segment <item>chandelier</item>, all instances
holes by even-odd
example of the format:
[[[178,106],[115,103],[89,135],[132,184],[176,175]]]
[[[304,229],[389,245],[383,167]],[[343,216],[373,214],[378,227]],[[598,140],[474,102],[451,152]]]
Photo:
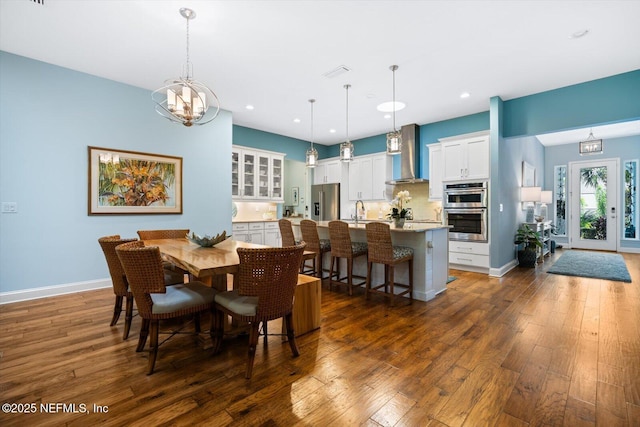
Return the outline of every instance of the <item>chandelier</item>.
[[[400,131],[396,130],[395,113],[396,109],[395,94],[395,72],[398,68],[397,64],[389,67],[393,74],[393,97],[392,101],[393,115],[393,130],[386,135],[387,147],[387,155],[393,155],[400,154],[401,152],[402,139]]]
[[[587,140],[579,142],[579,155],[603,154],[603,148],[602,139],[595,139],[595,138],[591,129]]]
[[[189,21],[196,17],[196,12],[188,8],[180,8],[180,14],[187,20],[186,33],[186,62],[183,67],[183,73],[181,77],[164,81],[165,85],[152,93],[152,99],[156,104],[155,109],[161,115],[171,121],[189,127],[195,124],[202,125],[210,122],[216,118],[220,109],[219,100],[215,93],[204,84],[193,79],[193,68],[189,56]]]
[[[348,105],[349,107],[348,98],[348,91],[351,86],[350,84],[346,84],[344,87],[346,91],[346,140],[340,146],[340,157],[341,161],[345,162],[349,162],[353,159],[354,151],[354,147],[349,138],[349,131],[348,122],[349,112]]]
[[[310,147],[306,152],[306,167],[313,168],[317,166],[318,156],[318,151],[314,148],[313,143],[313,104],[315,103],[315,99],[310,99],[309,102],[311,106],[311,121],[310,119],[311,125],[311,143]]]

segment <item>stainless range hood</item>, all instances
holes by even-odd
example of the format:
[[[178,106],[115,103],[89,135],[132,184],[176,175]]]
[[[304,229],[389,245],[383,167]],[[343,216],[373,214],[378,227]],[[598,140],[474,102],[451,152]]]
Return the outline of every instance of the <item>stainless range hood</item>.
[[[419,173],[419,169],[421,156],[419,133],[419,126],[415,124],[401,126],[401,131],[402,141],[400,158],[401,168],[400,178],[385,182],[388,184],[402,184],[428,182],[428,179],[416,178],[416,173]]]

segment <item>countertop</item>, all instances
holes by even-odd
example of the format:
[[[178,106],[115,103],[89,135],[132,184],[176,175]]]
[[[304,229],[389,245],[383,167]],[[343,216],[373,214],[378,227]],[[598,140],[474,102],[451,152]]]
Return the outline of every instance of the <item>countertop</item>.
[[[409,233],[424,232],[432,230],[445,229],[451,228],[451,226],[441,224],[440,222],[433,222],[429,223],[425,222],[407,221],[403,228],[396,228],[393,223],[389,223],[392,232]],[[361,221],[357,224],[350,221],[344,221],[349,224],[349,228],[356,229],[360,229],[364,230],[366,222],[375,222],[373,221],[367,221],[363,222]],[[328,228],[329,221],[321,221],[317,223],[318,227]]]

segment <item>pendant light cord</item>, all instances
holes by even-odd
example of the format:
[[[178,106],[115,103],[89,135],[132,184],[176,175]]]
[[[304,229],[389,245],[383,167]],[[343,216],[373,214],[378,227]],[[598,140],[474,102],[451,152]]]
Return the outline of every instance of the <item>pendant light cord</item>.
[[[392,84],[393,90],[392,89],[393,95],[392,106],[393,110],[393,131],[396,132],[396,125],[395,114],[396,110],[395,95],[395,72],[398,67],[396,66],[398,65],[395,65],[391,66],[393,77],[393,86]]]
[[[349,120],[348,122],[349,114],[349,97],[348,92],[350,85],[348,84],[344,86],[346,90],[346,141],[349,142]]]

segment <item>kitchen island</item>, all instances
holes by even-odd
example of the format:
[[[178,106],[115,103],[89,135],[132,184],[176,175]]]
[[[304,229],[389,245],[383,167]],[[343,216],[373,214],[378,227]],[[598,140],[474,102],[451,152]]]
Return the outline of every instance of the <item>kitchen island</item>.
[[[448,275],[448,231],[449,227],[438,223],[417,223],[407,222],[403,228],[399,229],[390,224],[392,241],[394,245],[411,247],[414,251],[414,299],[425,301],[431,300],[439,293],[446,290]],[[357,224],[349,222],[351,241],[366,242],[366,235],[365,224],[361,222]],[[404,263],[395,268],[395,283],[408,283],[408,265]],[[365,257],[354,258],[353,274],[366,277],[367,265]],[[374,263],[373,274],[373,284],[384,282],[384,266]],[[319,221],[318,226],[318,233],[320,238],[329,238],[328,221]],[[327,252],[323,265],[328,267],[330,263],[330,256]],[[341,272],[346,271],[346,263],[342,259]]]

